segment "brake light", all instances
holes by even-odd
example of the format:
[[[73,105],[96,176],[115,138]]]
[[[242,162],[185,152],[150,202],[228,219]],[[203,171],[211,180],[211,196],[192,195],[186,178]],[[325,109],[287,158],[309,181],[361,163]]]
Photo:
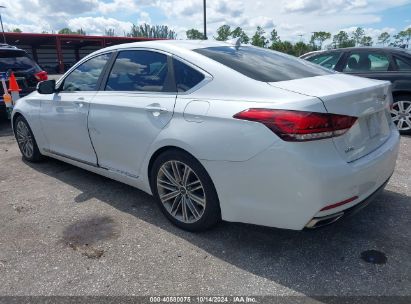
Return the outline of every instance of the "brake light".
[[[266,109],[252,108],[236,114],[232,117],[239,119],[260,122],[266,126],[281,138],[286,141],[306,141],[323,139],[342,135],[350,129],[357,119],[356,117],[335,114],[311,112],[303,111],[285,110]]]
[[[48,75],[46,71],[41,71],[37,73],[36,72],[35,76],[38,81],[43,81],[48,80]]]

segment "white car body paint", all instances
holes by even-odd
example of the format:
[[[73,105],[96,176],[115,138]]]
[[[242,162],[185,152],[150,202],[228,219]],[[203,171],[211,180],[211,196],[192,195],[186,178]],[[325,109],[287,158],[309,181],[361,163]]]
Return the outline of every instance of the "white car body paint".
[[[191,49],[226,45],[225,43],[206,41],[157,41],[118,45],[98,51],[84,58],[60,79],[59,84],[73,70],[85,61],[99,54],[120,50],[153,50],[173,56],[204,72],[206,81],[185,94],[153,94],[133,92],[90,92],[82,96],[74,96],[84,105],[64,104],[62,94],[42,95],[36,92],[20,100],[14,108],[13,116],[19,113],[26,118],[34,134],[41,153],[133,186],[151,194],[148,174],[150,159],[160,149],[171,146],[185,150],[201,162],[210,176],[216,188],[224,220],[292,229],[302,229],[313,218],[341,211],[358,204],[386,182],[394,170],[399,144],[399,135],[388,114],[391,98],[389,83],[338,74],[271,83],[256,81],[191,50]],[[233,115],[250,108],[282,109],[351,115],[360,118],[347,133],[338,137],[307,142],[285,142],[261,123],[234,119]],[[320,211],[323,207],[355,196],[359,197],[350,203],[330,210]],[[375,123],[380,123],[382,128],[377,137],[367,133]],[[159,113],[149,107],[162,109]],[[92,145],[96,155],[89,152]]]

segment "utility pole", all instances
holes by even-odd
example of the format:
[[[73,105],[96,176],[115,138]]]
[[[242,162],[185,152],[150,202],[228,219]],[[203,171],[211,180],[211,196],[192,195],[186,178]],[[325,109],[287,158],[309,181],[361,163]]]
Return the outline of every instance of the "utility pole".
[[[203,10],[204,26],[204,32],[203,36],[204,40],[207,40],[207,32],[206,17],[206,0],[203,0]]]
[[[5,44],[7,43],[4,31],[4,30],[1,14],[1,9],[6,8],[5,6],[0,5],[0,21],[2,30],[3,40]]]

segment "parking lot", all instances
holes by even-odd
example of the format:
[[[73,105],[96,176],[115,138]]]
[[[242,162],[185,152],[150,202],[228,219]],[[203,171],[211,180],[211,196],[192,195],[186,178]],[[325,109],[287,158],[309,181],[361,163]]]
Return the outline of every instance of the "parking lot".
[[[8,123],[2,120],[0,129],[0,295],[306,295],[310,296],[331,295],[411,295],[411,225],[411,137],[403,136],[396,170],[384,193],[369,206],[357,214],[333,225],[318,230],[297,232],[235,223],[223,223],[211,231],[195,234],[183,231],[171,225],[161,213],[150,196],[138,190],[50,158],[38,165],[23,162]],[[380,264],[367,263],[360,256],[366,250],[378,250],[388,258]]]

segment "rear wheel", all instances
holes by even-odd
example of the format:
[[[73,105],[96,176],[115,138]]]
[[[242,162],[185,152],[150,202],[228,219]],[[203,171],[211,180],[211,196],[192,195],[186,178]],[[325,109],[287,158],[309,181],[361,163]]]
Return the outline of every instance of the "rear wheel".
[[[26,120],[22,115],[16,118],[14,125],[14,129],[15,137],[17,141],[18,145],[24,159],[30,162],[36,162],[41,160],[42,156],[39,150],[33,134]]]
[[[154,195],[162,211],[170,221],[181,228],[190,231],[200,231],[208,229],[217,223],[221,219],[218,197],[211,179],[204,168],[198,160],[186,153],[176,150],[169,150],[160,155],[154,162],[151,173],[151,184]]]
[[[391,112],[392,120],[396,125],[401,134],[411,134],[411,95],[401,94],[401,95],[394,96],[393,110],[392,108]]]

